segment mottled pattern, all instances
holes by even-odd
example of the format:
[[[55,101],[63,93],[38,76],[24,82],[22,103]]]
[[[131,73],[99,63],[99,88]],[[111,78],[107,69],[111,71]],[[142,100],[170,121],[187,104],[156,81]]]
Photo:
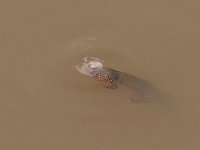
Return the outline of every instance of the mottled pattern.
[[[103,74],[96,74],[94,77],[95,80],[106,82],[113,82],[113,81],[110,76],[110,75],[105,73]]]

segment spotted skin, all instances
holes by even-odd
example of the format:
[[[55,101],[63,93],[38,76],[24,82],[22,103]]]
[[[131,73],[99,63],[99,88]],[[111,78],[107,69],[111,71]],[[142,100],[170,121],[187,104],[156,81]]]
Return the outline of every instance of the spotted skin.
[[[116,89],[117,87],[117,86],[114,82],[114,81],[108,73],[98,73],[100,74],[95,74],[95,76],[93,78],[101,83],[102,83],[102,85],[106,88],[112,89]]]
[[[98,81],[109,82],[113,82],[113,81],[109,75],[110,74],[104,73],[106,74],[96,74],[94,77],[94,79]]]

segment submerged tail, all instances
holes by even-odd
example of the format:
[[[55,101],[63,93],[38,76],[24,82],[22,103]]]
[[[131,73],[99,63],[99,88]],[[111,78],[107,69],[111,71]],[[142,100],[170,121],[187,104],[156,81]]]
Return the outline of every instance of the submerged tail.
[[[177,107],[174,101],[172,101],[172,97],[168,94],[160,90],[152,83],[148,81],[142,79],[133,75],[121,72],[118,72],[117,80],[115,80],[115,83],[120,85],[120,84],[124,85],[129,89],[134,92],[134,97],[131,97],[131,100],[135,103],[140,103],[147,104],[164,112],[171,116],[177,116],[178,114]],[[116,70],[115,72],[112,73],[116,73]]]

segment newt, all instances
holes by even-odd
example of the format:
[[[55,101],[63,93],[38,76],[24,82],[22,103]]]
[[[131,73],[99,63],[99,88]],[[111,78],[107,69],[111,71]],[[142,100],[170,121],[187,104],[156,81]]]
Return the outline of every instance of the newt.
[[[90,58],[86,57],[83,59],[83,63],[82,66],[76,66],[77,69],[80,73],[90,77],[100,82],[103,86],[104,87],[110,89],[116,89],[119,87],[125,87],[134,93],[134,97],[131,97],[131,100],[136,103],[147,103],[153,106],[160,107],[162,107],[162,109],[169,109],[169,107],[172,107],[171,102],[169,104],[169,94],[167,94],[158,89],[154,84],[148,81],[136,76],[135,75],[119,71],[109,67],[106,67],[103,65],[104,61],[97,58],[91,57]]]

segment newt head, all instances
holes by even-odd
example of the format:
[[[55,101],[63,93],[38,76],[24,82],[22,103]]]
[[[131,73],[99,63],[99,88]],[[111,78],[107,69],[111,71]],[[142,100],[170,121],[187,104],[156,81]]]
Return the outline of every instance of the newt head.
[[[83,57],[83,62],[82,66],[78,67],[80,66],[76,66],[77,70],[81,73],[90,77],[95,77],[96,75],[101,73],[103,69],[103,63],[104,61],[97,58],[91,57],[90,58],[86,57],[84,59]]]
[[[96,80],[103,84],[104,87],[108,88],[113,89],[117,88],[116,84],[114,84],[114,80],[116,79],[116,75],[114,75],[112,69],[103,66],[104,61],[97,58],[91,57],[90,58],[86,57],[84,59],[83,57],[83,62],[82,66],[76,66],[77,70],[81,73],[87,76],[91,77]]]

